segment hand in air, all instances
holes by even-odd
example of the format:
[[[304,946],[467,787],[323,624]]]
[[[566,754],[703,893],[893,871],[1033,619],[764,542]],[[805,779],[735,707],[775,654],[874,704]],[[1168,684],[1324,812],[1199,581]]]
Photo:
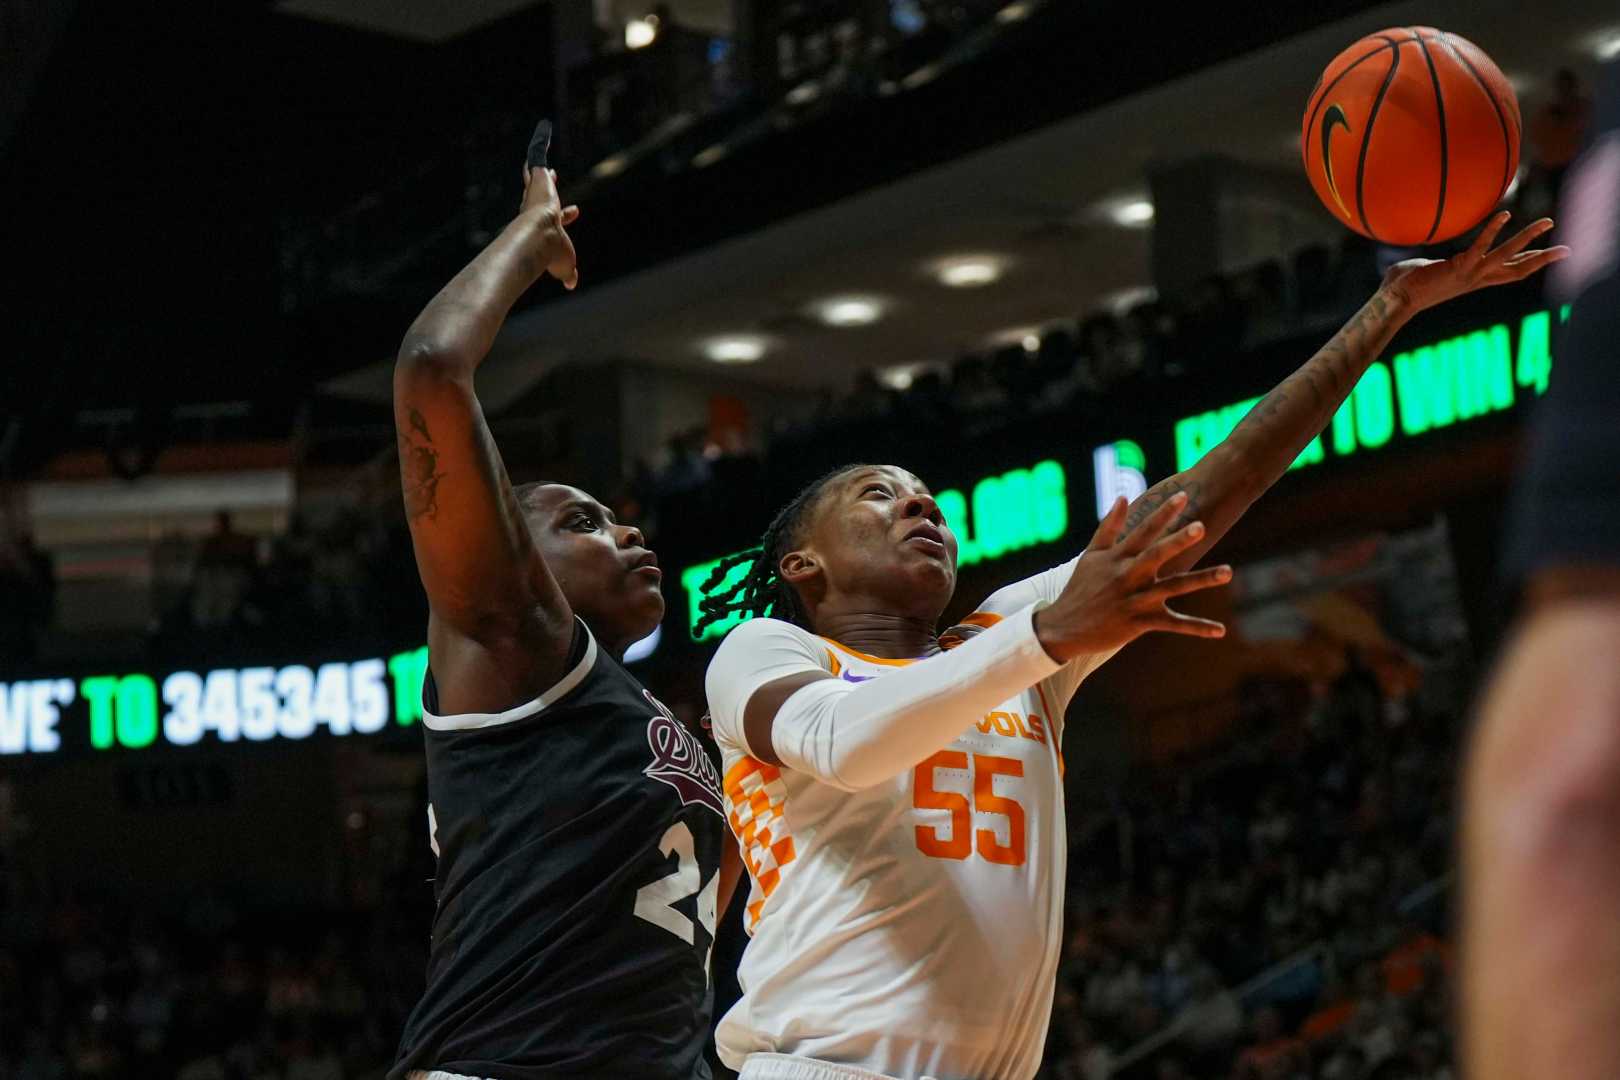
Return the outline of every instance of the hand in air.
[[[579,280],[574,246],[565,229],[580,217],[578,205],[562,206],[556,185],[556,172],[541,166],[524,168],[524,188],[519,216],[533,218],[539,232],[546,272],[558,280],[569,290],[576,288]]]
[[[1187,496],[1178,492],[1125,537],[1127,501],[1120,497],[1102,521],[1058,600],[1036,614],[1036,632],[1044,648],[1054,659],[1065,662],[1083,655],[1111,651],[1148,632],[1160,631],[1206,638],[1224,637],[1225,627],[1219,622],[1180,614],[1167,607],[1172,598],[1224,585],[1232,579],[1231,567],[1221,566],[1163,576],[1159,572],[1169,561],[1202,541],[1205,526],[1196,521],[1172,532],[1172,525],[1187,505]]]
[[[1570,255],[1570,248],[1562,245],[1544,249],[1526,250],[1529,244],[1552,229],[1555,223],[1549,218],[1538,219],[1498,246],[1491,246],[1510,219],[1508,211],[1501,211],[1492,217],[1469,248],[1447,260],[1410,259],[1394,264],[1385,275],[1384,288],[1403,296],[1417,310],[1428,308],[1478,289],[1517,282]]]

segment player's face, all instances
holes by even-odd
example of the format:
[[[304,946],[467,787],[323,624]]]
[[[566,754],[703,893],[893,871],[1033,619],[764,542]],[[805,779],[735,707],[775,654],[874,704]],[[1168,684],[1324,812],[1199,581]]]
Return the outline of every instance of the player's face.
[[[622,648],[649,635],[663,618],[662,574],[639,529],[615,522],[613,514],[584,491],[565,485],[546,485],[533,492],[526,501],[526,517],[538,548],[572,609],[606,645]]]
[[[882,600],[885,610],[900,614],[938,617],[954,593],[958,544],[927,487],[914,475],[893,465],[860,469],[836,481],[817,506],[806,550],[820,567],[823,593]]]

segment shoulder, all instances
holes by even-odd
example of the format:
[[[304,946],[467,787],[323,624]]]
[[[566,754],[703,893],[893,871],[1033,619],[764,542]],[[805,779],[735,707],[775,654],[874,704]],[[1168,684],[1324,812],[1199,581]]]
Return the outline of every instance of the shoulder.
[[[728,635],[709,664],[705,682],[712,707],[733,698],[743,700],[761,685],[776,679],[815,669],[832,672],[832,661],[825,643],[806,630],[780,620],[759,618],[741,624]]]
[[[826,653],[825,647],[819,638],[804,629],[786,621],[761,616],[744,622],[730,632],[722,642],[712,663],[758,655],[778,654],[785,651],[815,656]]]

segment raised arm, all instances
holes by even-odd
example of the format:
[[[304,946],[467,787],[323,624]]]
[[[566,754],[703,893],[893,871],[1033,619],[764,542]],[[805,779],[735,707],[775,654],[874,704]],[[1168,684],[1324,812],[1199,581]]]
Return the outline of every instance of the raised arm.
[[[1554,227],[1551,219],[1539,219],[1496,248],[1490,247],[1510,216],[1500,211],[1468,250],[1445,261],[1413,259],[1393,265],[1376,293],[1318,353],[1264,397],[1225,440],[1194,465],[1153,486],[1130,506],[1126,527],[1133,529],[1178,492],[1188,497],[1182,521],[1201,520],[1206,530],[1203,540],[1166,565],[1171,572],[1193,566],[1286,471],[1301,451],[1325,428],[1363,374],[1407,321],[1420,311],[1481,288],[1519,281],[1568,254],[1568,247],[1524,251],[1532,241]]]
[[[1000,703],[1055,674],[1065,664],[1089,655],[1110,654],[1139,635],[1157,630],[1202,637],[1222,636],[1222,624],[1177,614],[1166,607],[1168,599],[1224,585],[1230,568],[1220,567],[1179,575],[1161,575],[1164,563],[1203,535],[1197,524],[1170,531],[1171,520],[1183,509],[1182,500],[1172,499],[1133,536],[1122,540],[1125,505],[1121,499],[1099,526],[1085,558],[1079,559],[1061,592],[1049,603],[1032,603],[957,647],[870,681],[850,682],[834,676],[824,662],[825,651],[808,633],[772,619],[753,619],[730,633],[707,670],[706,689],[716,736],[769,764],[786,766],[844,790],[861,790],[906,771],[941,748]]]
[[[569,606],[536,549],[474,390],[474,375],[514,302],[542,275],[549,272],[571,289],[577,281],[573,248],[564,228],[578,216],[577,207],[561,207],[552,173],[543,168],[528,169],[521,211],[496,239],[438,293],[411,325],[402,344],[394,373],[394,408],[404,500],[419,572],[430,603],[430,645],[441,696],[456,699],[445,711],[499,711],[516,703],[508,698],[525,687],[490,686],[490,701],[469,699],[462,687],[480,681],[487,668],[502,668],[519,683],[531,683],[528,656],[559,674],[572,638]],[[455,676],[470,663],[469,679]]]

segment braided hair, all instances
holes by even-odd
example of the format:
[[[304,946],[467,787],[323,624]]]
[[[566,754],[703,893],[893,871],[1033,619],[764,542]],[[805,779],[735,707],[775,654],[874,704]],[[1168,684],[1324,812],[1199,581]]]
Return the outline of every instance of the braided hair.
[[[852,464],[833,470],[809,484],[779,511],[767,527],[758,545],[722,560],[702,585],[699,606],[702,614],[694,630],[699,634],[711,624],[738,612],[747,618],[770,616],[811,630],[809,617],[795,589],[778,574],[779,561],[800,542],[811,513],[831,483],[854,471],[873,467],[865,464]],[[733,587],[723,592],[710,594],[739,567],[745,565],[749,568]]]

